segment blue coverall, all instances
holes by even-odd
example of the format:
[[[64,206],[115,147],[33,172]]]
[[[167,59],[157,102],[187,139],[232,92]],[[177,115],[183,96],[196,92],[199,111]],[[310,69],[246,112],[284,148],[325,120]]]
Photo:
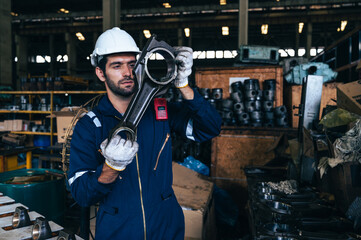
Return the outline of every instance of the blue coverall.
[[[72,135],[70,155],[70,163],[68,176],[72,195],[80,206],[89,206],[101,202],[96,220],[96,231],[95,238],[100,240],[111,239],[144,239],[145,233],[147,239],[163,239],[167,240],[176,239],[184,239],[184,218],[182,210],[177,201],[172,188],[172,153],[170,133],[174,131],[181,135],[196,141],[203,141],[208,140],[220,133],[221,119],[216,110],[195,90],[194,100],[185,100],[181,103],[168,103],[168,120],[164,121],[155,120],[155,112],[152,103],[147,109],[137,128],[137,141],[139,145],[137,156],[120,174],[115,182],[108,184],[99,183],[97,179],[101,174],[104,158],[99,151],[101,142],[107,137],[110,130],[118,123],[122,116],[113,106],[107,96],[102,97],[97,106],[78,121]]]

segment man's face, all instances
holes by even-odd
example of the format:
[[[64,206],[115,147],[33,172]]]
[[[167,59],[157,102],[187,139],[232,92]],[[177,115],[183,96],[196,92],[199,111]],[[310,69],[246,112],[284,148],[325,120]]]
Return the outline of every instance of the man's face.
[[[135,55],[130,53],[123,53],[109,56],[105,67],[106,71],[104,74],[105,78],[105,82],[109,90],[113,92],[116,95],[124,97],[128,97],[137,91],[138,86],[134,80],[133,71],[136,61]]]

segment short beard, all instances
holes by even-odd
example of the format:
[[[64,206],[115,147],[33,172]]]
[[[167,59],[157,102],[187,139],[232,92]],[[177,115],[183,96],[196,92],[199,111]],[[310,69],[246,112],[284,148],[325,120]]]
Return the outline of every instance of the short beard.
[[[129,97],[133,95],[138,89],[138,84],[136,80],[128,78],[123,80],[131,80],[134,82],[134,86],[132,88],[128,89],[121,89],[121,88],[117,86],[117,84],[112,81],[105,75],[106,82],[109,89],[112,93],[118,96],[125,97]]]

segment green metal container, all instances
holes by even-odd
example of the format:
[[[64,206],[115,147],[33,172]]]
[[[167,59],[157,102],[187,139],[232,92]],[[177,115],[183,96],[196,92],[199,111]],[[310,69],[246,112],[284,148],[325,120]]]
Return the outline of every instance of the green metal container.
[[[47,220],[51,220],[59,224],[63,224],[65,211],[65,178],[62,171],[51,169],[22,169],[0,173],[0,190],[3,194],[28,207],[30,211],[34,211],[44,216]]]

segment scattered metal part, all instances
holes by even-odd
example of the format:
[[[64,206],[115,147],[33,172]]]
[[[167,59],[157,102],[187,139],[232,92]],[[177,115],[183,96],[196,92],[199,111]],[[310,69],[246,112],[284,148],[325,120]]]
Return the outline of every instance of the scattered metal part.
[[[59,233],[58,238],[57,236],[57,240],[76,240],[75,234],[73,233],[71,233],[65,230],[61,230]]]
[[[274,127],[275,126],[274,121],[274,119],[264,119],[263,122],[263,126],[268,127]]]
[[[245,101],[245,104],[244,105],[247,112],[252,112],[256,110],[255,101]]]
[[[226,110],[231,111],[233,108],[233,100],[231,99],[223,99],[222,102],[222,110]]]
[[[233,99],[234,102],[238,103],[243,101],[243,93],[239,91],[237,92],[233,92],[230,94],[232,99]]]
[[[276,80],[274,79],[266,79],[268,80],[264,80],[263,83],[263,90],[271,90],[275,91],[276,89]]]
[[[233,82],[231,85],[232,92],[242,92],[243,88],[242,83],[241,81],[236,81],[238,82]]]
[[[216,88],[212,89],[212,99],[219,100],[221,100],[223,97],[223,89],[221,88]]]
[[[31,223],[29,215],[27,209],[21,206],[17,207],[16,208],[12,218],[12,227],[15,228],[19,228],[27,226],[29,226]]]
[[[215,100],[211,98],[210,97],[207,101],[215,108],[217,108],[216,100]]]
[[[242,113],[243,111],[244,113],[245,108],[243,102],[238,102],[233,105],[233,109],[235,113],[236,114],[238,115]]]
[[[199,92],[204,98],[204,99],[208,100],[210,98],[211,90],[208,88],[201,88],[200,87]]]
[[[244,93],[245,95],[245,99],[249,101],[255,101],[258,93],[256,90],[245,90]]]
[[[276,116],[282,116],[287,114],[287,110],[285,106],[284,105],[276,107],[274,111]]]
[[[262,120],[260,121],[251,121],[251,126],[254,127],[262,127],[263,123],[262,125]]]
[[[32,239],[35,240],[41,240],[49,238],[52,236],[52,232],[48,222],[46,219],[42,217],[38,217],[35,222],[32,228]]]
[[[258,101],[262,100],[263,96],[263,94],[262,90],[258,89],[257,91],[256,89],[256,100]]]
[[[259,90],[260,88],[259,84],[259,80],[257,79],[247,79],[243,81],[245,82],[244,83],[243,86],[244,90]]]
[[[241,125],[245,125],[243,126],[249,125],[250,121],[250,119],[249,114],[244,112],[245,113],[239,114],[241,115],[236,115],[238,123]]]
[[[287,127],[288,125],[288,121],[287,116],[283,115],[285,116],[280,116],[276,118],[276,125],[282,127]]]
[[[263,101],[262,104],[262,108],[265,112],[269,112],[273,110],[273,101]]]
[[[272,111],[268,111],[270,112],[264,112],[264,118],[267,120],[273,120],[274,118],[274,112]]]
[[[262,120],[263,118],[263,112],[259,111],[254,111],[250,113],[250,117],[252,121],[252,122]]]
[[[273,90],[263,90],[263,99],[267,101],[274,101],[275,97],[275,91]]]

